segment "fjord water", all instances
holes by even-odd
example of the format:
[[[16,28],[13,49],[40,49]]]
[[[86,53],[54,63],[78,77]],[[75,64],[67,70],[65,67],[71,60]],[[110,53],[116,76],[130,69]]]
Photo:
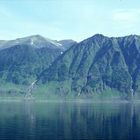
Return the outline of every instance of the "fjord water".
[[[48,139],[140,139],[140,104],[122,103],[107,103],[71,102],[0,102],[0,139],[8,139],[8,140],[12,139],[16,140],[16,139],[20,140],[24,139],[26,140],[30,139],[31,140],[35,139],[39,140]]]

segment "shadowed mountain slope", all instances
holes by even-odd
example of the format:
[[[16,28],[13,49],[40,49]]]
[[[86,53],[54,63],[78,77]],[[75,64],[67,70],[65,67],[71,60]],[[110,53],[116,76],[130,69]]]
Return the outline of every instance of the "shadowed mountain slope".
[[[119,92],[114,94],[122,93],[118,95],[124,98],[130,97],[134,94],[135,96],[139,96],[140,92],[140,36],[132,35],[124,37],[114,38],[115,37],[110,38],[99,34],[97,34],[79,43],[74,45],[69,49],[62,55],[47,69],[42,72],[38,79],[38,83],[46,84],[46,92],[60,94],[65,95],[63,96],[72,94],[75,96],[94,96],[94,94],[98,94],[110,91],[114,91]]]

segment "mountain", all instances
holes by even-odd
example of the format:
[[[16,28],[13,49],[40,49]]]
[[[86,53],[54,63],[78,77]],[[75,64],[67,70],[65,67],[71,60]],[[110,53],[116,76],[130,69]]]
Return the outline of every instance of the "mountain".
[[[43,47],[52,48],[58,48],[64,50],[65,50],[75,43],[76,43],[76,41],[70,40],[60,40],[62,41],[53,40],[46,38],[43,37],[39,35],[34,35],[32,36],[25,37],[23,38],[19,38],[15,40],[11,40],[5,41],[7,40],[1,40],[0,43],[0,50],[12,47],[16,45],[21,45],[21,44],[33,46],[35,48],[45,48]]]
[[[44,94],[55,94],[66,97],[69,96],[78,97],[96,97],[102,98],[106,97],[117,98],[121,98],[125,99],[128,98],[132,98],[132,96],[139,98],[140,96],[140,36],[134,35],[127,36],[123,37],[107,37],[100,34],[97,34],[79,43],[74,45],[60,56],[57,60],[54,61],[50,67],[42,72],[38,78],[38,85],[45,85],[45,89]]]
[[[49,67],[54,60],[65,51],[68,47],[68,44],[66,47],[58,41],[53,40],[45,38],[39,35],[33,35],[35,36],[31,36],[14,40],[6,41],[0,41],[0,82],[9,82],[17,84],[28,84],[32,82],[40,73],[40,72]],[[75,43],[75,41],[72,42]],[[72,44],[73,43],[69,44],[72,45]]]

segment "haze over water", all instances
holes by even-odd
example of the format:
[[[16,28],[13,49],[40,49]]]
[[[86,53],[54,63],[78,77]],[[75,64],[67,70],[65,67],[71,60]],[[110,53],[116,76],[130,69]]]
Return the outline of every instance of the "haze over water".
[[[140,113],[139,115],[140,108],[140,104],[134,104],[125,103],[121,104],[101,103],[103,104],[90,103],[62,102],[64,103],[58,102],[39,103],[27,102],[0,102],[0,109],[1,110],[0,117],[0,139],[20,139],[20,140],[24,139],[28,139],[32,140],[35,139],[39,140],[48,139],[103,139],[140,139]]]

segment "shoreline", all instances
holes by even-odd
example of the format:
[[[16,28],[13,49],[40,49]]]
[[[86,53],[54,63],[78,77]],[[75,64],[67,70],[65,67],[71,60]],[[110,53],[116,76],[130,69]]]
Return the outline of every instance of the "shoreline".
[[[36,102],[40,103],[38,102],[43,103],[43,102],[46,103],[44,102],[49,103],[109,103],[118,104],[122,103],[120,104],[129,103],[133,104],[138,103],[140,103],[140,100],[122,100],[124,99],[120,100],[115,99],[117,100],[108,100],[104,99],[106,100],[102,100],[86,99],[33,99],[35,98],[31,99],[27,99],[19,97],[0,97],[0,102]]]

